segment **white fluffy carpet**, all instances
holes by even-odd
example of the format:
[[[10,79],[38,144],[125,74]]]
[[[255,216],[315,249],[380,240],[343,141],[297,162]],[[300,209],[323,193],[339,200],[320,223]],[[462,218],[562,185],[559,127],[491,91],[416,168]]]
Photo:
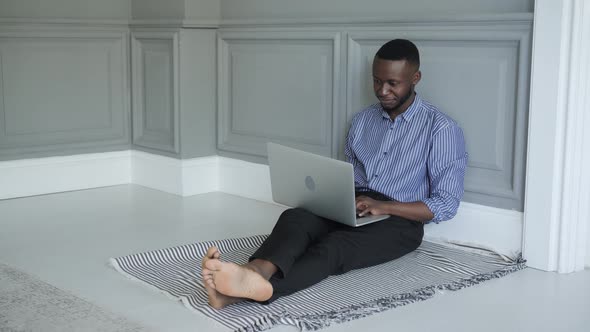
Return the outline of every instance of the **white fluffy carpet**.
[[[95,305],[55,287],[21,271],[4,264],[0,263],[0,332],[26,332],[41,331],[45,332],[94,331],[116,331],[125,332],[148,331],[139,325],[119,316],[100,308]]]

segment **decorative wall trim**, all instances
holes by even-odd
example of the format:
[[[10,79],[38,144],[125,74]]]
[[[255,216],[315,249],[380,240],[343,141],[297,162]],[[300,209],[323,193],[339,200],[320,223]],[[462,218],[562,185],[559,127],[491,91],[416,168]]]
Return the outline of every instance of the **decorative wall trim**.
[[[221,20],[215,19],[134,19],[129,21],[129,26],[132,28],[195,28],[212,29],[216,29],[220,27]]]
[[[506,24],[524,22],[532,22],[533,13],[506,13],[504,14],[470,15],[459,16],[455,15],[410,16],[366,17],[330,17],[308,18],[288,18],[270,19],[266,18],[244,19],[125,19],[77,19],[55,18],[0,18],[0,25],[28,25],[77,26],[117,26],[144,27],[173,28],[216,28],[270,26],[294,26],[311,25],[315,26],[354,25],[384,25],[409,23],[423,25],[459,24],[467,26],[484,22]]]
[[[133,124],[133,144],[148,148],[174,153],[180,153],[179,132],[179,103],[180,99],[179,92],[179,36],[177,30],[169,31],[133,31],[131,35],[132,49],[132,60]],[[163,109],[151,110],[161,117],[168,117],[170,128],[155,130],[148,127],[149,119],[148,108],[163,106]],[[168,62],[163,64],[163,68],[147,68],[148,56],[164,58]],[[166,101],[166,105],[149,105],[147,97],[160,98]],[[154,77],[146,78],[149,74],[148,70],[153,70],[157,73],[163,71],[168,74],[167,77]],[[168,88],[163,91],[147,91],[150,84],[158,84]]]
[[[219,28],[221,24],[221,20],[217,19],[133,19],[129,20],[125,19],[74,19],[52,18],[0,18],[0,28],[13,26],[14,27],[33,27],[31,26],[39,27],[43,26],[60,27],[95,27],[154,28],[204,28],[215,29]]]
[[[58,151],[76,151],[103,148],[107,146],[125,148],[129,143],[129,119],[128,46],[127,28],[97,28],[65,29],[34,27],[7,28],[0,26],[0,44],[2,60],[2,74],[0,86],[0,100],[4,99],[0,109],[0,157],[14,159]],[[31,71],[24,76],[34,83],[26,86],[32,91],[51,92],[56,80],[65,79],[69,87],[80,87],[87,96],[99,93],[99,103],[85,104],[89,101],[77,96],[54,95],[44,96],[42,101],[36,100],[25,94],[29,91],[19,86],[21,80],[11,80],[11,74],[18,77],[20,68],[28,69],[31,65],[40,67],[47,66],[47,70]],[[38,112],[44,116],[55,110],[54,118],[45,118],[53,120],[52,127],[39,127],[25,116]],[[77,71],[64,75],[59,74],[61,67],[66,68],[73,65]],[[11,112],[18,126],[11,125],[7,115]],[[74,59],[73,63],[62,60],[63,56]],[[84,111],[96,118],[81,117]],[[29,54],[23,61],[18,52]],[[16,62],[20,67],[10,67],[10,61]],[[79,115],[73,120],[68,118],[68,114]],[[88,92],[89,86],[100,91]],[[63,126],[69,120],[73,122],[69,127]],[[7,95],[13,99],[10,105],[7,99]],[[91,72],[78,73],[79,70],[86,70]],[[47,74],[57,72],[56,76]],[[48,56],[43,56],[43,52],[47,52]]]
[[[133,19],[129,21],[129,27],[133,29],[136,28],[162,28],[177,29],[183,27],[183,19]]]
[[[77,19],[55,18],[0,18],[0,27],[12,25],[17,26],[29,26],[33,25],[37,26],[41,25],[56,26],[89,26],[96,27],[100,26],[127,27],[129,24],[129,20],[125,19]]]
[[[437,15],[427,16],[421,15],[417,16],[377,17],[331,17],[309,18],[284,18],[274,19],[264,18],[242,19],[221,19],[219,28],[240,27],[269,26],[296,26],[311,25],[315,26],[354,25],[380,25],[401,24],[406,23],[422,25],[439,25],[450,24],[454,25],[458,24],[467,26],[472,25],[480,25],[482,22],[491,24],[496,23],[500,23],[504,24],[512,22],[518,23],[525,22],[531,22],[533,17],[533,13],[510,13],[506,14],[468,15],[456,16],[458,15]]]
[[[221,20],[219,19],[186,19],[184,20],[183,21],[183,28],[206,28],[215,29],[219,28],[221,24]]]
[[[131,151],[114,152],[33,159],[26,159],[0,162],[0,199],[5,199],[54,193],[59,192],[86,189],[130,183],[131,179]]]
[[[340,128],[339,105],[340,93],[341,33],[332,31],[274,31],[270,30],[262,31],[234,31],[229,30],[219,32],[218,43],[218,149],[257,156],[266,156],[265,143],[269,140],[290,144],[322,155],[335,156],[338,149],[338,140],[334,138],[338,133]],[[323,108],[313,110],[319,114],[317,118],[312,119],[323,126],[318,132],[312,133],[317,137],[310,138],[300,133],[288,135],[268,134],[260,131],[264,126],[251,130],[244,131],[233,128],[241,123],[236,122],[236,109],[243,105],[238,101],[233,100],[237,88],[232,84],[247,84],[247,81],[241,82],[234,82],[236,75],[235,70],[245,68],[234,68],[234,61],[245,56],[246,51],[251,52],[257,51],[270,42],[282,41],[279,46],[289,45],[297,47],[297,54],[277,53],[277,47],[267,54],[271,60],[279,60],[283,56],[293,56],[297,59],[301,59],[301,54],[316,55],[319,62],[317,67],[325,70],[328,77],[313,77],[320,81],[326,80],[325,92],[320,95],[327,95],[326,100],[322,100],[321,105],[325,104]],[[236,44],[242,47],[243,54],[231,49]],[[321,53],[324,46],[332,48],[328,55]],[[272,96],[251,96],[255,98],[267,98],[270,102]],[[294,78],[284,77],[284,81],[290,81]],[[265,125],[273,127],[274,123]],[[309,73],[305,74],[321,74],[323,73]],[[263,119],[256,119],[263,123]],[[276,108],[280,108],[279,102]],[[260,73],[264,75],[269,73]]]

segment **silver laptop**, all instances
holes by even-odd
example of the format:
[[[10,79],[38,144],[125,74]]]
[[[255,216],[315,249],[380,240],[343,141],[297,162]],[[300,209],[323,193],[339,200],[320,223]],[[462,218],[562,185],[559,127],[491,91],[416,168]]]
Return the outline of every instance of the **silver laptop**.
[[[271,179],[272,195],[275,202],[292,207],[297,207],[305,209],[319,216],[351,226],[358,227],[388,218],[390,215],[371,215],[363,217],[358,217],[356,211],[353,166],[349,163],[313,154],[273,143],[268,143],[267,148]]]

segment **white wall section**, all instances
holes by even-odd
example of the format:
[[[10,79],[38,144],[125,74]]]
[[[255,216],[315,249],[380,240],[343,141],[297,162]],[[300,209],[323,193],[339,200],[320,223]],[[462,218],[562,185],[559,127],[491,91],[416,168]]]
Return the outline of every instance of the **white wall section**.
[[[589,152],[590,136],[586,132],[590,124],[588,112],[590,100],[590,67],[588,60],[590,53],[590,5],[585,0],[538,0],[536,4],[531,83],[526,194],[525,212],[524,251],[530,266],[545,270],[567,273],[582,270],[587,262],[587,231],[590,221],[589,203],[590,199],[590,173],[590,156]]]

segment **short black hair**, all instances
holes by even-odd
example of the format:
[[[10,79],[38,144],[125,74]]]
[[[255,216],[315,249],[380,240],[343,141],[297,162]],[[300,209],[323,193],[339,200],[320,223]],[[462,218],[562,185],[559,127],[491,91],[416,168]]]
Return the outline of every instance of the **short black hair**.
[[[409,63],[416,66],[418,70],[420,66],[420,60],[419,53],[418,49],[415,44],[408,40],[404,39],[395,39],[386,43],[380,48],[375,56],[381,59],[394,61],[399,60],[405,60]]]

